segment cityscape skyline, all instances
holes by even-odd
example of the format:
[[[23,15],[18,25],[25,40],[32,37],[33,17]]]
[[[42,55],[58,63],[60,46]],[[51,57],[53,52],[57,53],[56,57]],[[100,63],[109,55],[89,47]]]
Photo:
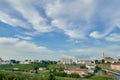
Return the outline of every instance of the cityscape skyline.
[[[69,0],[17,0],[0,0],[0,57],[1,57],[5,59],[16,59],[20,60],[29,59],[38,59],[57,60],[64,56],[70,56],[82,59],[99,59],[102,54],[102,52],[104,52],[106,56],[110,56],[115,58],[119,58],[120,56],[120,4],[119,6],[120,1],[118,0],[112,1],[114,0],[73,0],[75,1]]]

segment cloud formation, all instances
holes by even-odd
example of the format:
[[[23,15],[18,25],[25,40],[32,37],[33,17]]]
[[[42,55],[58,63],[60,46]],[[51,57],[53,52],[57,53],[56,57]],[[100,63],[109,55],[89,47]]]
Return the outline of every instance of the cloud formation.
[[[97,38],[102,38],[111,33],[116,26],[119,28],[120,16],[120,11],[118,7],[119,7],[118,1],[119,0],[110,2],[108,1],[82,0],[67,1],[59,0],[50,1],[48,0],[45,1],[41,0],[39,1],[35,0],[27,0],[23,1],[19,0],[5,0],[4,2],[8,3],[11,8],[18,13],[19,13],[24,20],[12,17],[10,17],[15,15],[11,15],[9,12],[5,12],[5,11],[1,9],[1,12],[0,12],[3,17],[1,17],[1,21],[8,24],[25,28],[25,27],[33,29],[38,33],[42,33],[56,31],[54,30],[59,29],[63,31],[65,35],[69,36],[70,38],[77,39],[83,39],[90,35],[90,37]],[[102,24],[102,26],[96,25],[96,23]],[[101,31],[96,29],[99,28],[103,30]],[[109,3],[105,5],[104,4],[104,3]]]
[[[105,38],[107,41],[118,42],[120,42],[120,34],[114,33],[111,34]]]
[[[106,0],[55,0],[1,0],[0,3],[0,28],[4,29],[3,28],[11,27],[15,29],[19,33],[15,34],[13,29],[12,36],[9,36],[5,34],[0,34],[0,43],[1,53],[6,53],[4,56],[9,54],[10,53],[18,55],[18,51],[20,55],[25,55],[23,54],[30,56],[36,55],[38,58],[39,53],[39,57],[48,55],[47,59],[50,55],[47,53],[51,53],[57,56],[60,54],[67,55],[65,54],[71,55],[74,53],[77,55],[83,56],[80,54],[84,52],[86,57],[94,56],[95,51],[93,50],[97,50],[97,52],[101,51],[105,51],[107,53],[114,53],[119,54],[119,50],[118,50],[120,39],[119,35],[120,33],[120,4],[119,6],[120,1],[118,0],[110,0],[112,1]],[[48,46],[53,47],[50,43],[52,43],[58,45],[63,46],[65,49],[55,52],[57,51],[48,48]],[[49,37],[48,34],[57,34],[52,36],[54,37]],[[86,47],[87,45],[87,49],[82,48],[85,46]],[[41,45],[45,45],[43,44],[48,44],[45,46],[41,46]],[[106,46],[106,49],[103,48],[103,46]],[[58,39],[57,40],[59,34],[60,38]],[[44,37],[47,35],[48,38]],[[58,43],[56,44],[56,39]],[[40,43],[41,40],[41,44],[36,43]],[[60,47],[57,48],[61,49]],[[89,56],[86,55],[89,54]],[[5,32],[4,30],[3,33]],[[107,44],[110,43],[109,45]],[[56,50],[56,45],[55,47]],[[81,48],[83,49],[78,49]],[[116,49],[111,49],[114,48]],[[59,54],[54,54],[57,53]],[[10,55],[13,56],[15,55]]]
[[[39,59],[43,58],[40,56],[46,55],[46,57],[49,57],[51,54],[54,54],[54,52],[43,46],[38,46],[35,44],[34,43],[23,40],[21,40],[17,38],[3,37],[1,37],[0,40],[0,55],[5,58],[13,58],[18,59],[16,58],[23,59],[28,58],[28,57],[32,59],[35,59],[36,56],[36,59],[41,58]],[[49,56],[47,56],[48,54]],[[46,59],[48,58],[44,58]]]

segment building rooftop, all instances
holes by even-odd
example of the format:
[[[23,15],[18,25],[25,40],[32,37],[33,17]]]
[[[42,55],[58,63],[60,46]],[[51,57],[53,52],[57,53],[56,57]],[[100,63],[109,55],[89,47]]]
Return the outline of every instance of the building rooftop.
[[[114,62],[116,63],[112,63],[111,65],[120,65],[120,62]]]

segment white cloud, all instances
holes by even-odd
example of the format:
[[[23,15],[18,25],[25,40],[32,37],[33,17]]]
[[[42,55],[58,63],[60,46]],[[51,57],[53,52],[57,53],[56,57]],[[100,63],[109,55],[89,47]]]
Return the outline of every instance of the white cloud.
[[[93,47],[89,47],[74,49],[70,50],[70,53],[74,53],[75,56],[77,56],[82,59],[82,58],[89,59],[93,58],[100,59],[102,56],[103,51],[105,54],[105,56],[110,56],[111,57],[118,58],[118,57],[120,53],[120,49],[119,48],[120,46],[118,45],[106,45],[108,46],[103,46]]]
[[[21,40],[17,38],[13,38],[7,37],[9,38],[3,37],[1,37],[0,40],[0,56],[2,56],[4,58],[9,59],[13,58],[14,59],[21,59],[19,60],[28,59],[46,59],[57,60],[64,56],[65,55],[74,56],[78,58],[85,59],[97,58],[98,60],[101,56],[103,51],[104,51],[106,56],[117,57],[118,57],[120,53],[119,54],[120,50],[119,48],[120,46],[118,45],[109,45],[105,46],[91,47],[78,48],[74,49],[66,50],[56,50],[58,51],[51,50],[44,46],[38,46],[35,44],[34,43],[23,40]]]
[[[21,27],[21,26],[25,28],[29,28],[26,23],[16,18],[11,17],[10,15],[1,11],[0,12],[0,21],[4,23],[8,24],[12,26],[16,26],[14,27],[18,26]]]
[[[27,18],[27,20],[31,25],[32,23],[33,29],[34,29],[39,32],[47,32],[51,31],[51,27],[50,26],[46,24],[46,19],[41,16],[40,14],[32,4],[32,1],[30,0],[23,0],[25,1],[17,0],[18,1],[14,0],[8,0],[8,2],[9,2],[12,7],[13,5],[13,8],[21,14],[22,14],[22,15],[26,20]]]
[[[89,26],[86,24],[88,24],[90,19],[92,15],[92,11],[94,8],[93,0],[83,0],[85,1],[81,0],[77,0],[69,2],[63,2],[59,0],[56,0],[58,1],[54,1],[53,3],[48,3],[48,4],[45,9],[46,9],[46,12],[47,16],[48,16],[53,19],[52,21],[52,25],[57,27],[58,28],[63,30],[65,34],[72,38],[84,38],[84,37]],[[81,20],[82,22],[79,21]]]
[[[97,39],[103,38],[109,34],[111,34],[109,33],[113,31],[112,30],[117,26],[111,26],[107,29],[105,29],[105,32],[102,32],[100,33],[96,31],[91,32],[89,36],[94,38]],[[105,28],[106,28],[106,27],[105,26]]]
[[[16,35],[14,36],[20,39],[27,40],[31,40],[33,38],[28,36],[26,36]]]
[[[5,57],[3,58],[7,58],[11,59],[9,58],[19,59],[17,58],[22,59],[29,59],[27,58],[32,59],[32,58],[37,59],[47,59],[48,58],[49,60],[52,55],[54,56],[55,52],[51,50],[50,50],[47,48],[43,46],[38,46],[31,42],[25,41],[26,40],[21,40],[17,38],[4,37],[0,37],[0,56]]]
[[[88,0],[76,0],[72,1],[58,0],[39,0],[41,1],[35,0],[23,0],[25,1],[17,0],[6,0],[11,7],[16,11],[22,15],[22,19],[23,18],[27,21],[23,22],[22,20],[15,18],[16,19],[12,18],[11,17],[9,13],[1,14],[0,15],[2,15],[5,17],[0,17],[2,21],[8,24],[15,25],[23,27],[23,25],[26,26],[33,27],[30,29],[34,29],[37,33],[51,32],[54,30],[59,29],[63,31],[65,35],[69,36],[70,38],[77,39],[82,39],[86,38],[87,35],[96,39],[103,38],[107,35],[111,33],[116,26],[119,28],[120,16],[120,14],[119,5],[117,1],[113,1],[109,2],[110,1],[106,1],[100,0],[102,1]],[[104,3],[105,2],[109,4],[104,5],[100,5]],[[101,26],[96,26],[100,24]],[[1,10],[1,11],[5,12],[2,10]],[[97,29],[101,28],[100,29],[100,30]],[[97,25],[96,23],[97,20]]]
[[[90,37],[97,38],[101,38],[102,36],[97,32],[92,32],[91,34],[90,32]]]
[[[111,34],[105,38],[107,41],[118,42],[120,42],[120,34],[116,33],[113,33]]]
[[[9,38],[4,37],[0,38],[0,43],[14,43],[18,41],[20,39],[14,38]]]

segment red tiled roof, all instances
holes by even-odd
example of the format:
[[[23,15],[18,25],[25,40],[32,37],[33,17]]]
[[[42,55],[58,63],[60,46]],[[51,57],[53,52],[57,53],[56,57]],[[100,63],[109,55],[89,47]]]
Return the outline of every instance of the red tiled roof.
[[[105,59],[114,59],[110,57],[109,57],[105,57]]]
[[[120,62],[114,62],[116,63],[112,63],[111,65],[120,65]]]

